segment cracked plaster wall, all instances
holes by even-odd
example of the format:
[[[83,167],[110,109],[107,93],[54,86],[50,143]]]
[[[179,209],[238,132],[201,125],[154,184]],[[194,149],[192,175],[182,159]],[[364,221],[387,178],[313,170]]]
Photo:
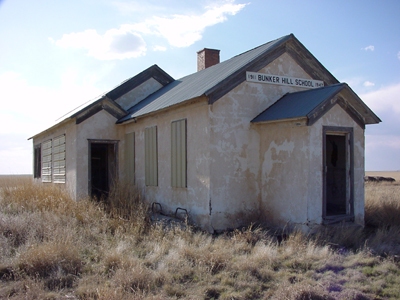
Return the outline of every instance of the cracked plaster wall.
[[[104,110],[102,110],[76,126],[77,133],[75,142],[76,144],[76,154],[77,158],[76,171],[76,196],[78,199],[88,195],[89,185],[88,187],[89,165],[88,157],[89,151],[89,144],[88,139],[103,140],[121,140],[122,127],[114,125],[117,119]],[[121,144],[119,141],[117,154],[119,162],[118,170],[123,169],[123,164],[120,153]]]
[[[269,124],[259,125],[258,130],[265,137],[261,143],[261,151],[260,155],[262,159],[261,182],[262,195],[261,212],[265,222],[277,226],[283,226],[287,224],[295,225],[305,230],[311,226],[322,223],[323,197],[323,126],[331,126],[352,127],[354,131],[354,198],[355,218],[356,224],[364,225],[364,183],[363,179],[364,169],[364,130],[338,105],[336,105],[311,126],[302,126],[298,127],[288,122],[278,122]]]
[[[269,133],[264,132],[261,134],[250,122],[255,117],[288,92],[298,91],[303,89],[295,87],[247,82],[245,81],[210,106],[211,138],[210,144],[211,158],[211,200],[213,209],[212,216],[212,227],[217,230],[237,227],[254,220],[260,215],[260,209],[262,200],[261,169],[264,157],[260,155],[260,145]],[[302,78],[311,78],[289,55],[285,53],[258,72]],[[289,147],[294,147],[293,142],[288,142]]]
[[[164,213],[174,213],[177,207],[187,209],[192,221],[204,228],[213,231],[209,228],[210,206],[209,208],[210,168],[209,135],[208,108],[207,98],[201,98],[184,105],[180,107],[164,111],[138,120],[137,123],[130,123],[125,126],[125,133],[135,132],[135,177],[137,186],[144,191],[146,199],[150,202],[159,202],[162,206]],[[182,119],[187,119],[187,188],[175,188],[171,186],[171,122]],[[158,160],[158,186],[145,186],[145,171],[144,160],[145,156],[144,141],[144,135],[145,127],[157,126]],[[120,152],[121,160],[125,157],[124,153]],[[124,147],[122,144],[120,150],[123,151]]]

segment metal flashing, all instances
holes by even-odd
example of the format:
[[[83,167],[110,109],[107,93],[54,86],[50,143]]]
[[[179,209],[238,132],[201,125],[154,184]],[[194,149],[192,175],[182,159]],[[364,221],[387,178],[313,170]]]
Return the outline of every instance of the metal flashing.
[[[305,117],[309,120],[307,123],[309,126],[313,124],[337,103],[364,129],[365,124],[375,124],[381,121],[362,101],[350,88],[346,83],[342,83],[320,88],[286,94],[264,111],[253,119],[251,123],[259,123],[274,122],[299,118]],[[362,106],[363,110],[356,109]]]

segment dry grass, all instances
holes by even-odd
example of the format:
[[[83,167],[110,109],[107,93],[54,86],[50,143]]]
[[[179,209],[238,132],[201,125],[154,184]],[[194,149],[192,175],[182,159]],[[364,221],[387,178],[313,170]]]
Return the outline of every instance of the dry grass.
[[[17,299],[256,299],[400,299],[400,271],[399,267],[400,243],[400,194],[398,185],[366,184],[366,221],[371,226],[366,229],[342,226],[325,229],[311,236],[296,231],[289,233],[283,241],[264,229],[251,227],[215,236],[190,228],[175,228],[167,229],[149,223],[147,208],[139,192],[124,184],[119,184],[106,203],[97,203],[86,199],[76,202],[57,186],[48,185],[44,186],[18,180],[1,185],[0,210],[0,298]]]
[[[32,175],[0,175],[0,188],[7,187],[17,186],[21,186],[32,183],[33,179],[32,180]]]

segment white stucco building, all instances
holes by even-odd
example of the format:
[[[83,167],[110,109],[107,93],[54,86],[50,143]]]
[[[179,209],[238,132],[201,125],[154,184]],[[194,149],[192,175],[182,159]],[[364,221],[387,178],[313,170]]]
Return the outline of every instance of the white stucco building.
[[[143,191],[148,201],[161,204],[164,213],[173,212],[179,207],[187,210],[192,221],[210,231],[237,227],[253,221],[279,226],[290,224],[309,228],[315,225],[346,221],[364,225],[364,125],[380,123],[379,119],[345,83],[341,83],[291,34],[257,47],[223,62],[219,62],[219,50],[207,49],[198,52],[198,72],[175,80],[155,64],[86,106],[78,109],[54,126],[32,137],[34,148],[34,174],[38,181],[63,184],[76,199],[86,195],[99,196],[108,192],[113,180],[124,180],[136,185]]]

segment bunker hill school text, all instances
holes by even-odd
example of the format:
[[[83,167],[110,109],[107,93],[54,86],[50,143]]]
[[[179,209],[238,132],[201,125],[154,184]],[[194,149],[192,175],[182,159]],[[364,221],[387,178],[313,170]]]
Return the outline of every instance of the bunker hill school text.
[[[340,83],[301,43],[294,35],[290,34],[262,45],[220,63],[219,50],[205,48],[197,53],[198,71],[179,79],[174,79],[158,66],[154,65],[129,79],[107,93],[70,113],[55,125],[33,136],[34,162],[34,178],[42,184],[56,184],[64,186],[77,201],[83,196],[106,197],[116,180],[136,186],[144,195],[149,205],[154,204],[166,214],[172,214],[178,209],[187,212],[189,221],[211,232],[232,228],[256,222],[278,227],[290,225],[306,230],[321,225],[342,222],[364,225],[364,133],[366,125],[380,123],[379,119],[346,83]]]

